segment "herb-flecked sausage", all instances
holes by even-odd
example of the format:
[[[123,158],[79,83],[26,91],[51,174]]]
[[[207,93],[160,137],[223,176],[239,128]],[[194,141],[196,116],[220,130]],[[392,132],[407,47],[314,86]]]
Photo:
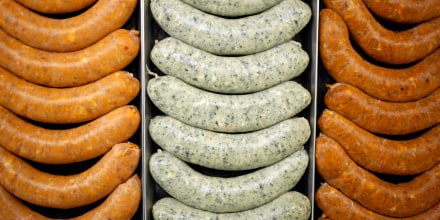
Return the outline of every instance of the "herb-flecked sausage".
[[[323,64],[329,75],[333,77],[336,81],[348,83],[357,87],[374,97],[384,101],[399,102],[403,102],[414,101],[428,95],[436,89],[440,87],[440,49],[438,49],[419,62],[407,68],[388,68],[376,65],[369,62],[359,55],[352,46],[350,41],[349,32],[345,23],[339,15],[331,9],[324,9],[320,11],[319,40],[320,57]]]
[[[129,142],[125,142],[114,145],[96,164],[84,171],[78,174],[68,175],[55,175],[43,172],[33,167],[25,161],[6,150],[0,146],[0,176],[1,174],[0,184],[4,186],[7,190],[17,197],[30,203],[44,207],[66,209],[78,207],[90,204],[99,200],[110,194],[119,184],[124,182],[130,178],[133,174],[138,165],[140,157],[140,148],[135,144]]]
[[[33,48],[10,36],[0,29],[0,65],[6,69],[27,81],[51,87],[69,87],[81,85],[97,80],[106,75],[122,69],[132,62],[137,55],[140,47],[139,34],[137,30],[131,30],[119,29],[111,33],[96,43],[88,47],[78,51],[62,53],[54,52],[50,52]]]
[[[96,2],[98,0],[48,0],[44,1],[36,0],[16,0],[16,1],[29,8],[35,11],[46,14],[61,14],[74,12],[85,9],[86,8]]]
[[[308,166],[309,158],[307,151],[305,149],[301,149],[282,160],[276,163],[249,173],[233,177],[218,177],[205,175],[194,170],[188,164],[169,153],[165,151],[160,150],[152,155],[149,162],[149,169],[152,176],[156,183],[166,191],[169,195],[178,200],[191,207],[207,211],[219,213],[245,211],[263,205],[290,190],[299,182]]]
[[[353,39],[362,49],[367,55],[380,62],[391,64],[408,64],[422,59],[437,49],[440,45],[440,17],[421,23],[412,28],[400,31],[393,31],[382,26],[373,16],[368,10],[362,0],[323,0],[326,6],[336,11],[343,19],[346,23],[350,31],[350,34]]]
[[[318,189],[315,195],[315,199],[319,208],[323,210],[324,214],[328,219],[341,220],[436,220],[440,219],[440,203],[438,203],[432,207],[425,211],[414,216],[401,218],[397,218],[386,216],[379,214],[367,209],[355,201],[354,201],[335,188],[330,185],[324,182]]]
[[[66,52],[82,49],[96,42],[111,32],[122,27],[128,21],[135,9],[138,1],[136,0],[98,0],[92,7],[80,14],[75,16],[61,19],[47,17],[32,11],[13,0],[2,0],[0,3],[0,26],[3,30],[26,44],[35,48],[49,51]]]
[[[286,119],[293,117],[307,107],[311,101],[311,93],[300,84],[294,81],[287,81],[276,86],[258,92],[239,95],[228,95],[209,92],[192,86],[173,76],[166,75],[153,78],[148,81],[147,88],[147,92],[150,99],[157,108],[166,114],[192,126],[208,130],[231,133],[236,132],[244,132],[257,130],[268,127]]]
[[[163,198],[154,203],[152,209],[154,220],[167,220],[190,219],[221,220],[246,220],[265,219],[288,220],[308,220],[311,213],[311,204],[308,197],[296,191],[290,191],[283,194],[269,202],[254,209],[231,213],[215,213],[193,208],[173,198],[169,197]]]
[[[392,22],[410,24],[419,23],[427,21],[435,18],[440,16],[440,1],[436,0],[407,0],[403,1],[399,0],[362,0],[365,4],[372,13],[381,18]]]
[[[265,11],[274,6],[283,0],[181,0],[184,2],[200,10],[216,15],[230,17],[234,17],[250,15],[260,13]]]
[[[153,46],[150,55],[152,62],[165,74],[175,76],[196,87],[215,92],[231,94],[246,93],[259,91],[265,89],[294,78],[304,72],[310,60],[307,52],[303,50],[298,42],[290,41],[256,54],[232,57],[224,56],[217,56],[196,48],[177,39],[170,37],[160,41]]]
[[[131,74],[125,71],[116,71],[98,80],[81,86],[65,88],[50,88],[31,83],[20,78],[0,67],[0,104],[6,108],[19,115],[32,120],[40,122],[59,124],[64,124],[84,122],[94,119],[112,110],[117,107],[125,105],[129,103],[138,95],[140,88],[140,81]]]
[[[311,132],[308,120],[304,118],[291,118],[276,124],[268,128],[252,132],[236,134],[229,134],[218,132],[214,132],[190,126],[168,116],[156,116],[149,121],[149,134],[153,141],[166,151],[185,161],[207,167],[220,170],[248,170],[270,165],[288,156],[294,152],[302,148],[309,138]]]
[[[328,86],[328,89],[324,97],[324,101],[327,107],[352,121],[364,129],[374,133],[393,135],[404,135],[424,130],[440,123],[440,88],[429,95],[416,101],[400,103],[386,102],[372,97],[362,91],[356,87],[349,84],[339,82]]]
[[[335,112],[325,108],[318,120],[318,126],[321,132],[338,142],[356,163],[369,170],[374,172],[398,175],[409,175],[418,174],[428,170],[440,162],[440,124],[435,126],[421,135],[412,139],[400,140],[395,140],[383,138],[369,132],[361,128],[346,118]]]
[[[440,191],[438,187],[440,183],[440,163],[429,170],[422,173],[411,180],[406,182],[394,183],[386,182],[360,166],[356,164],[337,142],[321,133],[316,140],[316,148],[315,153],[317,170],[324,180],[334,187],[338,189],[350,198],[358,202],[368,209],[383,215],[394,217],[409,217],[423,212],[440,202]]]
[[[263,51],[290,40],[304,28],[309,22],[311,18],[311,9],[309,5],[300,0],[285,0],[271,8],[259,14],[232,19],[215,16],[201,11],[179,0],[151,0],[150,6],[153,17],[160,27],[169,35],[198,48],[217,55],[244,55],[251,54]]]
[[[94,158],[103,154],[109,150],[115,144],[128,140],[138,129],[140,122],[140,114],[137,108],[131,105],[125,105],[117,108],[94,120],[79,126],[71,128],[49,129],[30,123],[4,108],[0,106],[0,145],[17,155],[27,159],[41,163],[50,164],[63,164],[79,162]]]

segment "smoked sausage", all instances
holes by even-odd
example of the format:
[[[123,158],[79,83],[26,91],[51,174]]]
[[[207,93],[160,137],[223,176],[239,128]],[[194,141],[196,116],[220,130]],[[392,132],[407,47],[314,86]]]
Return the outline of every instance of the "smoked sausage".
[[[438,203],[432,207],[425,211],[416,215],[410,217],[400,218],[395,218],[386,216],[379,214],[367,209],[355,201],[351,199],[338,190],[327,183],[323,183],[318,189],[315,195],[315,199],[319,208],[323,211],[327,219],[348,220],[436,220],[440,219],[440,203]]]
[[[336,188],[349,197],[358,202],[366,208],[383,215],[394,217],[409,217],[423,212],[440,202],[440,191],[438,187],[440,183],[440,164],[438,164],[431,169],[426,171],[407,182],[402,182],[396,184],[384,181],[355,163],[337,142],[321,133],[316,139],[316,149],[315,153],[317,169],[319,173],[326,182]]]
[[[140,148],[135,144],[129,142],[125,142],[114,145],[96,164],[84,171],[78,174],[68,175],[55,175],[43,172],[35,168],[15,155],[0,147],[0,184],[4,186],[7,190],[17,197],[30,203],[44,207],[66,209],[78,207],[90,204],[103,198],[113,191],[119,184],[124,182],[130,178],[133,174],[138,165],[140,157]]]
[[[428,56],[419,62],[407,68],[387,68],[373,64],[367,61],[356,52],[351,43],[347,26],[340,16],[333,9],[324,9],[320,11],[319,40],[320,57],[323,64],[329,75],[339,82],[343,82],[351,84],[359,88],[368,94],[383,101],[400,102],[414,101],[428,95],[436,89],[440,87],[440,49],[438,49]]]
[[[28,45],[40,49],[50,51],[65,52],[79,50],[84,48],[96,42],[111,32],[123,26],[131,16],[134,11],[138,1],[136,0],[99,0],[90,8],[81,14],[63,19],[49,18],[34,12],[13,0],[2,0],[0,3],[0,26],[4,31]]]
[[[33,48],[26,45],[6,33],[0,29],[0,65],[16,75],[30,82],[51,87],[70,87],[82,85],[97,80],[106,75],[124,68],[133,61],[139,51],[140,43],[138,31],[121,29],[116,30],[94,44],[88,47],[78,51],[61,53],[55,52],[50,52]]]
[[[131,74],[125,71],[117,71],[106,76],[98,80],[78,87],[60,88],[51,88],[45,87],[31,83],[20,78],[0,67],[0,105],[23,117],[39,122],[59,124],[79,123],[94,119],[112,110],[117,107],[125,105],[132,101],[138,95],[140,88],[140,81]]]
[[[440,89],[436,90],[428,96],[412,102],[399,103],[387,102],[371,97],[356,87],[349,84],[338,82],[328,86],[328,89],[324,97],[324,101],[327,107],[352,121],[364,129],[374,133],[393,135],[404,135],[424,130],[433,126],[440,122]]]
[[[89,6],[96,2],[98,0],[48,0],[44,1],[38,0],[16,0],[16,1],[29,8],[35,11],[46,14],[61,14],[75,12],[84,9]]]
[[[326,6],[336,11],[343,19],[346,23],[353,39],[362,49],[367,55],[380,62],[391,64],[408,64],[420,60],[437,49],[440,45],[440,17],[419,24],[412,28],[400,31],[395,31],[387,29],[380,24],[372,15],[368,10],[362,0],[323,0]],[[415,15],[421,14],[417,12]]]
[[[440,123],[423,134],[415,138],[407,140],[393,140],[380,137],[373,134],[361,128],[346,118],[331,110],[325,109],[322,113],[318,120],[318,126],[321,132],[338,142],[356,163],[369,170],[374,172],[398,175],[409,175],[418,174],[428,170],[440,162]]]
[[[435,18],[440,16],[440,1],[436,0],[404,0],[406,1],[398,0],[363,0],[368,9],[374,14],[379,17],[388,21],[398,23],[411,24],[424,22]]]
[[[51,164],[64,164],[84,161],[101,155],[108,151],[115,144],[128,140],[138,129],[140,122],[140,114],[137,108],[131,105],[127,105],[119,107],[88,123],[75,127],[67,129],[49,129],[35,125],[26,121],[4,108],[0,106],[0,144],[8,150],[17,155],[40,163]]]

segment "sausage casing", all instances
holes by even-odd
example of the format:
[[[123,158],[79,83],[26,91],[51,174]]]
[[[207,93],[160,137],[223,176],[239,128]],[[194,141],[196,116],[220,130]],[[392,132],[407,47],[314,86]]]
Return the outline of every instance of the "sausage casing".
[[[208,13],[220,16],[233,17],[243,16],[255,14],[263,12],[274,6],[283,0],[181,0],[184,2],[198,9]]]
[[[46,14],[61,14],[74,12],[85,9],[86,8],[96,2],[98,0],[52,0],[48,1],[32,0],[15,0],[26,7],[38,12]]]

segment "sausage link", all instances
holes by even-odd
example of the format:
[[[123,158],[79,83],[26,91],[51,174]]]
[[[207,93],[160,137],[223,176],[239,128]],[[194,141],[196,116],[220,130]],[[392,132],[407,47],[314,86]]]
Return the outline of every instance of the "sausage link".
[[[78,174],[63,176],[65,175],[55,175],[43,172],[34,168],[23,160],[1,147],[0,150],[0,182],[7,190],[17,197],[30,203],[44,207],[66,209],[78,207],[90,204],[103,198],[113,191],[119,184],[129,179],[133,174],[138,165],[140,154],[140,149],[137,145],[127,142],[114,145],[111,150],[104,155],[98,162],[88,169]]]
[[[355,87],[345,83],[336,83],[329,86],[324,98],[324,102],[328,108],[337,112],[355,123],[364,129],[374,133],[394,135],[402,135],[417,132],[432,127],[440,122],[440,88],[429,95],[416,101],[401,103],[385,102],[381,100],[373,98]]]
[[[100,0],[86,11],[76,16],[63,19],[49,18],[36,13],[21,5],[17,2],[13,0],[2,0],[0,3],[0,27],[6,32],[30,46],[40,49],[49,51],[64,52],[79,50],[84,48],[98,41],[111,32],[123,26],[128,20],[134,11],[137,4],[137,0]]]
[[[177,39],[170,37],[157,42],[152,49],[150,55],[152,62],[163,72],[168,75],[172,75],[196,87],[215,92],[221,93],[234,94],[254,92],[265,89],[294,78],[303,73],[309,63],[310,59],[306,51],[303,50],[298,42],[290,41],[256,54],[238,57],[217,56],[196,48]]]
[[[308,166],[309,158],[306,150],[301,149],[282,160],[274,164],[249,173],[233,177],[217,177],[204,175],[192,169],[188,164],[169,153],[165,151],[159,151],[155,153],[150,157],[149,164],[150,172],[155,182],[174,198],[191,207],[207,211],[219,213],[245,211],[263,205],[290,190],[299,182]]]
[[[235,17],[242,16],[251,15],[263,12],[274,6],[283,0],[181,0],[184,2],[198,9],[208,13],[220,16],[231,17]]]
[[[307,107],[311,101],[311,93],[300,84],[294,81],[288,81],[268,89],[253,93],[241,95],[228,95],[209,92],[194,87],[175,77],[166,75],[154,78],[149,80],[147,86],[147,92],[149,97],[153,104],[166,114],[192,126],[212,131],[227,132],[244,132],[257,130],[271,126],[283,120],[293,117]]]
[[[97,1],[98,0],[48,0],[44,1],[38,0],[15,0],[18,2],[26,7],[27,7],[35,11],[46,14],[61,14],[74,12],[85,9]]]
[[[440,45],[440,17],[434,19],[417,25],[409,29],[401,31],[394,31],[384,28],[370,13],[362,0],[324,0],[325,5],[329,8],[334,9],[343,19],[346,22],[353,40],[360,46],[365,53],[374,59],[381,62],[391,64],[406,64],[417,61],[422,59],[437,49]]]
[[[367,7],[372,13],[381,18],[391,22],[407,24],[411,24],[424,22],[435,18],[440,16],[440,1],[436,0],[407,0],[403,1],[399,0],[363,0],[363,1]]]
[[[111,33],[96,43],[84,49],[78,51],[62,53],[54,52],[50,52],[33,48],[26,45],[6,33],[0,29],[0,65],[6,69],[27,81],[51,87],[70,87],[82,85],[99,79],[108,74],[122,69],[132,62],[137,55],[140,47],[139,34],[137,30],[131,30],[119,29]]]
[[[345,23],[339,15],[331,9],[324,9],[320,11],[319,40],[320,57],[323,64],[329,75],[337,81],[351,84],[361,89],[370,95],[383,101],[400,102],[414,101],[428,95],[436,89],[440,88],[440,48],[419,62],[407,68],[387,68],[375,65],[365,60],[358,54],[352,46],[350,41],[349,32]]]
[[[348,119],[333,111],[325,109],[322,113],[318,120],[318,126],[321,132],[338,142],[356,163],[369,170],[374,172],[398,175],[409,175],[418,174],[428,170],[440,162],[440,124],[436,126],[419,136],[415,138],[407,140],[391,140],[377,136],[359,127]]]
[[[65,129],[48,129],[40,127],[22,119],[6,109],[0,106],[0,144],[8,150],[17,155],[40,163],[51,164],[64,164],[84,161],[90,159],[97,157],[105,153],[115,144],[128,140],[138,129],[140,122],[140,114],[136,106],[121,106],[90,122],[73,128]]]
[[[152,15],[155,20],[162,29],[171,36],[181,40],[193,46],[211,53],[219,55],[244,55],[251,54],[263,51],[285,42],[291,39],[302,30],[309,22],[311,18],[311,9],[309,5],[300,0],[285,0],[271,8],[261,13],[252,16],[248,16],[235,19],[228,19],[205,13],[179,0],[151,0],[150,5]]]
[[[232,213],[215,213],[193,208],[173,198],[169,197],[163,198],[154,203],[152,210],[154,220],[190,219],[221,220],[252,220],[259,219],[294,220],[308,220],[311,213],[311,204],[309,198],[298,192],[294,191],[290,191],[283,194],[269,202],[254,209]]]
[[[125,71],[117,71],[106,76],[98,80],[78,87],[62,88],[50,88],[37,85],[26,81],[20,78],[0,67],[0,104],[6,108],[21,116],[35,121],[49,123],[62,124],[76,123],[88,121],[96,118],[112,110],[117,107],[125,105],[132,101],[138,95],[140,88],[140,82],[132,74]]]
[[[335,188],[330,185],[324,182],[318,189],[315,195],[315,199],[319,208],[324,212],[327,219],[348,220],[436,220],[440,219],[440,203],[438,203],[432,207],[425,211],[419,214],[410,217],[400,218],[395,218],[382,215],[369,210],[364,207],[355,201],[354,201]]]
[[[309,138],[311,133],[309,122],[304,117],[288,119],[266,129],[259,130],[254,132],[235,134],[228,134],[209,131],[190,126],[168,116],[156,116],[149,121],[149,134],[153,141],[166,151],[185,161],[202,166],[220,170],[248,170],[270,165],[284,158],[302,148]]]
[[[347,196],[363,205],[365,208],[383,215],[394,217],[408,217],[418,214],[427,210],[436,204],[440,202],[440,191],[438,187],[440,183],[440,164],[425,172],[417,176],[410,181],[395,184],[381,180],[373,174],[356,164],[337,142],[321,133],[316,140],[316,153],[315,153],[317,169],[322,178],[334,187],[340,190]]]

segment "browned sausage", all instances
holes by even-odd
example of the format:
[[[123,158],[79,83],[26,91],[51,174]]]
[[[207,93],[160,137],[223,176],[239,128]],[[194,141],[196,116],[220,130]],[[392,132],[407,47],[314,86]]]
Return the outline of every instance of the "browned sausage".
[[[324,212],[328,219],[347,220],[436,220],[440,219],[440,203],[438,203],[432,207],[425,211],[419,214],[410,217],[400,218],[395,218],[382,215],[369,210],[364,207],[355,201],[354,201],[335,188],[330,185],[324,182],[318,189],[315,195],[315,199],[319,208]]]
[[[440,122],[440,88],[429,95],[416,101],[401,103],[386,102],[373,98],[352,85],[344,83],[335,83],[329,86],[324,98],[324,102],[328,108],[337,112],[355,123],[362,128],[374,133],[394,135],[402,135],[417,132],[432,127]]]
[[[436,0],[375,0],[362,0],[365,4],[372,13],[381,18],[392,22],[409,24],[412,23],[418,23],[422,22],[427,21],[440,16],[440,1]]]
[[[322,113],[318,120],[318,125],[321,132],[338,142],[356,163],[369,170],[374,172],[398,175],[409,175],[421,173],[431,168],[440,162],[440,124],[434,127],[423,134],[415,138],[407,140],[393,140],[380,137],[373,134],[359,127],[348,119],[333,111],[325,109]]]
[[[432,54],[427,57],[416,64],[406,68],[387,68],[375,65],[367,61],[358,54],[352,46],[350,41],[349,34],[346,24],[338,14],[332,9],[324,9],[320,11],[319,40],[320,57],[323,64],[328,73],[337,81],[351,84],[361,89],[371,96],[385,101],[400,102],[414,101],[427,95],[440,87],[440,49],[438,49]]]
[[[0,29],[0,65],[11,72],[29,81],[34,83],[52,87],[69,87],[81,85],[94,81],[108,74],[122,69],[132,62],[137,55],[140,47],[138,30],[131,30],[119,29],[111,33],[96,43],[84,49],[78,51],[65,53],[51,52],[35,49],[26,45],[12,37]]]
[[[316,149],[315,153],[317,169],[322,178],[334,187],[338,189],[350,198],[358,202],[368,209],[383,215],[394,217],[406,217],[418,214],[425,211],[435,205],[440,201],[440,192],[439,188],[440,182],[440,164],[410,180],[412,181],[398,183],[396,184],[384,181],[355,163],[337,142],[321,133],[316,140]]]
[[[59,14],[75,12],[84,9],[92,4],[98,0],[48,0],[44,1],[38,0],[16,0],[16,1],[33,10],[41,13],[52,14]]]
[[[140,122],[140,114],[138,110],[135,106],[128,105],[119,107],[88,123],[73,128],[49,129],[35,125],[22,119],[6,109],[0,106],[0,145],[17,155],[37,162],[49,164],[64,164],[84,161],[90,159],[97,157],[105,153],[115,144],[128,140],[138,129]]]
[[[121,183],[99,206],[79,216],[71,219],[74,220],[107,219],[116,220],[126,220],[132,218],[138,207],[141,197],[141,185],[139,177],[136,173],[129,179],[125,183]],[[0,185],[0,214],[3,220],[15,220],[19,219],[22,220],[26,219],[33,220],[52,220],[36,212],[29,208]]]
[[[138,165],[140,157],[140,148],[135,144],[128,142],[124,142],[113,146],[111,150],[104,155],[98,162],[88,169],[78,174],[70,175],[55,175],[43,172],[34,168],[29,164],[0,146],[0,184],[4,186],[7,190],[17,197],[30,203],[44,207],[67,209],[87,205],[97,201],[112,192],[120,183],[124,182],[131,177]]]
[[[140,88],[140,82],[130,73],[123,71],[118,71],[110,74],[98,80],[78,87],[62,88],[49,88],[30,83],[10,73],[1,67],[0,70],[0,104],[17,114],[35,121],[60,124],[76,123],[88,121],[96,118],[104,114],[117,107],[128,104],[138,95]]]
[[[440,46],[440,17],[434,19],[420,24],[407,30],[397,31],[393,31],[385,28],[378,22],[374,18],[361,0],[324,0],[325,5],[329,8],[334,9],[343,19],[346,22],[354,41],[360,46],[367,55],[380,62],[392,64],[405,64],[417,61],[427,56]]]
[[[96,42],[111,32],[123,26],[128,20],[134,11],[137,4],[137,0],[100,0],[86,11],[76,16],[63,19],[49,18],[36,13],[21,5],[13,0],[2,0],[0,3],[0,25],[6,32],[30,46],[44,50],[63,52],[72,51],[82,49]]]

